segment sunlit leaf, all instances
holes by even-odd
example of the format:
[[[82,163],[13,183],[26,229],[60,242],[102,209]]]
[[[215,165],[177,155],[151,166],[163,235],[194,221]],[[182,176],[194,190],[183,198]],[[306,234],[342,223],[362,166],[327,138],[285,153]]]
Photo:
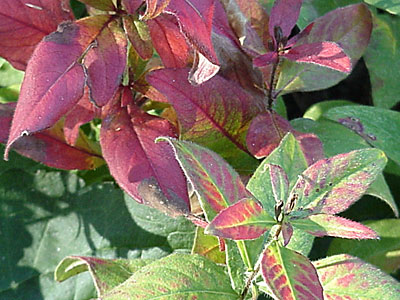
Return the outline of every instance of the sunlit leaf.
[[[142,59],[147,60],[151,58],[153,54],[153,46],[149,30],[146,23],[140,21],[136,19],[132,16],[124,16],[123,19],[124,28],[127,35],[132,46]]]
[[[116,9],[114,5],[112,0],[78,0],[88,5],[100,10],[107,11],[112,11]]]
[[[192,250],[192,254],[198,254],[203,256],[216,263],[221,264],[225,264],[226,258],[225,251],[220,251],[220,243],[218,238],[214,236],[204,234],[204,229],[200,227],[196,227],[196,234],[195,239]]]
[[[377,7],[386,11],[393,14],[400,15],[400,4],[393,0],[364,0],[364,2]]]
[[[275,28],[279,27],[282,32],[282,37],[288,38],[291,32],[297,21],[299,15],[302,2],[301,0],[276,0],[272,8],[270,13],[269,28],[269,32],[270,36],[275,38]]]

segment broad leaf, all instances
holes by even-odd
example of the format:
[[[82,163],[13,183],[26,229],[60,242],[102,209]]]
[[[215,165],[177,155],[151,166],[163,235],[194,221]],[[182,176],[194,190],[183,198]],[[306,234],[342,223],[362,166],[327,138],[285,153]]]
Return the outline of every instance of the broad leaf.
[[[270,13],[269,28],[269,33],[271,37],[274,37],[275,43],[277,42],[275,38],[275,28],[279,27],[282,33],[282,37],[288,38],[290,35],[292,30],[296,24],[300,11],[301,6],[302,4],[302,0],[276,0],[272,8]]]
[[[204,229],[200,227],[196,227],[196,233],[195,238],[192,250],[192,254],[197,254],[201,255],[214,262],[220,264],[225,264],[226,260],[226,256],[225,251],[221,251],[220,246],[221,245],[218,238],[214,236],[204,234]]]
[[[115,287],[127,280],[132,274],[153,261],[154,260],[135,259],[131,260],[121,259],[105,259],[94,257],[74,256],[70,256],[65,258],[60,262],[55,271],[55,280],[61,282],[70,278],[71,277],[83,272],[89,271],[92,277],[98,296],[100,297]]]
[[[315,214],[307,217],[303,219],[294,219],[290,221],[293,226],[297,228],[305,231],[313,235],[318,237],[327,236],[331,236],[352,239],[377,239],[379,238],[376,232],[365,226],[359,223],[340,217],[331,215],[323,214]]]
[[[311,119],[315,121],[320,121],[318,120],[323,119],[323,114],[329,110],[330,109],[336,107],[352,105],[355,105],[356,103],[346,100],[325,100],[327,101],[322,101],[314,104],[307,109],[303,116],[303,118],[307,119]],[[339,153],[334,153],[337,154]]]
[[[316,271],[311,262],[304,256],[292,250],[279,246],[277,242],[273,242],[264,252],[261,262],[261,268],[263,277],[270,289],[275,299],[311,299],[324,299],[322,287]]]
[[[264,210],[260,204],[256,200],[249,198],[245,198],[223,210],[217,215],[207,227],[205,232],[208,234],[212,234],[221,237],[236,240],[242,240],[255,239],[259,237],[277,223],[276,220],[267,213]]]
[[[100,139],[104,157],[110,169],[111,173],[122,188],[137,201],[157,208],[172,215],[186,214],[190,209],[186,180],[178,163],[174,158],[173,150],[165,143],[155,143],[155,139],[160,136],[176,136],[175,130],[171,124],[166,120],[153,116],[141,111],[139,107],[133,106],[122,108],[118,101],[108,109],[101,128]],[[122,98],[131,98],[132,94],[128,87],[122,90]]]
[[[400,5],[394,1],[392,0],[363,0],[367,3],[381,9],[385,10],[390,13],[400,15]]]
[[[22,136],[31,134],[49,127],[53,125],[76,104],[83,94],[85,79],[85,73],[80,61],[84,53],[90,49],[91,45],[109,20],[109,16],[97,16],[80,20],[74,23],[62,23],[57,31],[47,36],[36,48],[28,65],[14,117],[7,146],[5,157],[13,143]]]
[[[364,138],[365,141],[369,144],[384,151],[387,155],[390,158],[400,165],[400,149],[398,146],[398,141],[400,137],[400,112],[375,107],[363,106],[346,106],[331,109],[323,115],[330,119],[338,122],[352,130]],[[377,118],[378,113],[381,117]]]
[[[42,39],[45,36],[56,30],[59,23],[73,19],[73,15],[69,5],[69,1],[65,0],[58,1],[48,0],[3,0],[0,4],[1,17],[0,20],[0,55],[8,60],[16,68],[20,70],[25,70],[28,61],[36,46]]]
[[[200,86],[192,86],[187,80],[188,69],[165,69],[154,71],[147,76],[149,83],[165,95],[176,111],[181,128],[181,139],[190,140],[202,145],[206,146],[219,154],[231,164],[240,171],[251,171],[256,162],[247,150],[245,142],[245,134],[252,118],[262,110],[262,104],[258,98],[252,97],[235,83],[226,80],[218,75]]]
[[[112,11],[116,9],[114,5],[112,0],[78,0],[94,8],[105,11]]]
[[[105,300],[118,299],[118,300],[131,299],[144,299],[149,297],[156,298],[171,298],[182,297],[194,299],[214,299],[216,298],[226,300],[237,300],[238,296],[232,289],[230,283],[229,278],[226,274],[224,268],[198,255],[192,255],[174,254],[146,266],[136,272],[122,285],[115,288],[101,298]]]
[[[143,4],[144,0],[121,0],[123,6],[124,6],[128,13],[133,14],[134,14],[139,7]]]
[[[356,241],[337,239],[333,240],[328,250],[328,254],[330,255],[342,253],[346,253],[357,256],[365,261],[377,266],[382,270],[388,273],[394,272],[400,268],[400,234],[399,230],[400,222],[398,219],[386,219],[384,220],[373,221],[369,220],[362,223],[366,225],[378,233],[380,239],[376,241]]]
[[[135,50],[143,60],[147,60],[151,58],[153,54],[153,46],[151,38],[149,29],[147,26],[147,24],[136,19],[132,16],[124,16],[123,21],[124,29],[132,45]]]
[[[320,213],[335,214],[343,211],[360,198],[383,169],[387,161],[383,152],[377,149],[361,149],[344,154],[340,154],[330,158],[319,161],[310,167],[301,174],[290,194],[289,199],[295,199],[295,210],[303,210],[307,214],[316,214]]]
[[[326,299],[373,300],[390,300],[397,299],[400,292],[400,283],[388,275],[384,273],[372,265],[368,264],[357,258],[349,255],[336,255],[314,262],[316,268],[324,290],[324,295]]]
[[[239,176],[235,170],[219,156],[215,153],[208,149],[189,142],[168,138],[167,141],[173,146],[177,159],[194,189],[199,196],[200,203],[208,221],[211,221],[220,211],[246,197],[252,196],[246,189]]]

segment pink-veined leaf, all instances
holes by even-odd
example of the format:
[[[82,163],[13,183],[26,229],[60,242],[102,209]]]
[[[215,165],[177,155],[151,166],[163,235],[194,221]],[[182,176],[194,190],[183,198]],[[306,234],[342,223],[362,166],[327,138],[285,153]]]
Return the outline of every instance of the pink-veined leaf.
[[[92,143],[83,135],[76,136],[76,142],[74,147],[69,145],[64,138],[63,131],[63,122],[58,122],[55,126],[39,133],[24,137],[17,141],[14,148],[16,152],[51,167],[68,170],[72,170],[76,169],[85,170],[97,168],[105,163],[101,156],[99,147],[97,147]],[[7,139],[16,102],[15,103],[0,104],[0,143],[5,143]]]
[[[123,16],[123,22],[125,31],[133,47],[138,54],[143,60],[147,60],[151,58],[153,54],[153,45],[151,39],[149,30],[146,23],[139,21],[132,16]]]
[[[290,221],[293,226],[299,229],[306,231],[311,234],[318,237],[327,236],[339,237],[343,238],[354,239],[375,239],[379,238],[376,232],[371,229],[360,223],[356,222],[340,217],[332,215],[324,214],[315,214],[307,217],[303,219],[295,219]]]
[[[245,198],[223,210],[217,215],[207,227],[205,233],[210,234],[225,238],[236,240],[244,240],[255,239],[259,237],[277,223],[276,220],[268,214],[258,202],[251,198]]]
[[[137,9],[144,3],[144,0],[121,0],[122,4],[126,10],[129,14],[135,14]]]
[[[192,86],[187,80],[188,69],[164,69],[154,71],[147,76],[148,82],[166,96],[176,111],[181,128],[181,135],[182,139],[190,140],[210,148],[218,153],[237,169],[250,171],[255,162],[247,150],[245,143],[245,134],[252,118],[262,110],[262,103],[256,98],[247,93],[235,83],[228,81],[217,75],[210,80],[199,86]],[[229,123],[228,120],[235,120]]]
[[[277,242],[272,242],[264,252],[261,261],[261,268],[263,277],[276,299],[285,300],[296,300],[301,299],[314,300],[323,300],[323,290],[315,268],[307,258],[299,253],[284,247],[280,247]]]
[[[350,59],[342,49],[336,43],[332,42],[318,42],[316,43],[299,45],[291,49],[286,53],[282,56],[296,62],[312,63],[346,73],[350,73],[352,67]]]
[[[45,37],[35,50],[29,62],[22,85],[19,99],[14,116],[6,149],[5,159],[12,144],[24,135],[28,135],[52,126],[64,115],[71,110],[83,95],[85,80],[85,73],[80,61],[82,57],[92,44],[110,18],[109,16],[96,16],[83,19],[73,22],[61,23],[57,31]]]
[[[112,0],[78,0],[94,8],[105,11],[113,11],[116,9]]]
[[[190,50],[185,38],[180,32],[179,26],[175,17],[168,15],[162,15],[157,18],[147,21],[154,48],[160,56],[163,63],[166,68],[181,68],[187,66],[190,54]],[[187,80],[188,73],[187,72],[185,80]]]
[[[175,128],[166,120],[147,114],[135,106],[122,107],[118,101],[109,107],[101,128],[100,139],[104,157],[107,162],[111,173],[121,187],[138,202],[147,204],[173,216],[188,213],[190,209],[186,180],[170,146],[164,143],[155,143],[155,139],[160,136],[176,137]],[[129,88],[123,88],[122,97],[133,97]]]
[[[277,165],[271,164],[269,164],[268,167],[271,181],[271,185],[274,198],[276,203],[280,201],[285,201],[288,195],[289,189],[289,182],[288,177],[286,173],[283,169],[283,168]]]
[[[59,23],[73,19],[72,11],[67,0],[61,0],[57,1],[51,0],[2,0],[0,3],[0,56],[6,59],[16,68],[20,70],[25,70],[27,63],[33,52],[37,44],[47,35],[56,30]]]
[[[97,37],[95,46],[89,51],[84,60],[84,64],[87,69],[87,84],[90,89],[91,100],[95,102],[97,106],[102,106],[106,105],[108,101],[112,99],[118,88],[121,82],[122,76],[125,70],[127,59],[127,41],[124,33],[117,21],[114,21],[107,24],[107,28],[106,26]]]
[[[207,218],[210,221],[223,209],[245,197],[251,197],[251,195],[246,189],[237,172],[219,156],[214,152],[208,149],[186,141],[181,141],[174,139],[164,137],[159,140],[167,140],[173,146],[177,159],[194,189],[199,196],[202,207]]]
[[[325,299],[330,300],[391,300],[398,299],[400,294],[400,283],[390,276],[371,264],[366,263],[360,259],[346,254],[341,254],[322,259],[313,263],[317,270],[323,286]]]
[[[289,199],[296,198],[295,209],[303,210],[309,214],[327,213],[332,215],[343,211],[356,201],[363,195],[370,185],[382,171],[387,161],[385,154],[381,150],[368,148],[337,155],[330,158],[321,160],[311,166],[301,174],[290,194]]]
[[[292,30],[296,24],[298,18],[300,13],[300,9],[302,5],[302,0],[276,0],[272,8],[270,13],[269,26],[269,33],[271,37],[275,38],[274,28],[277,27],[281,28],[282,32],[282,37],[289,37]]]

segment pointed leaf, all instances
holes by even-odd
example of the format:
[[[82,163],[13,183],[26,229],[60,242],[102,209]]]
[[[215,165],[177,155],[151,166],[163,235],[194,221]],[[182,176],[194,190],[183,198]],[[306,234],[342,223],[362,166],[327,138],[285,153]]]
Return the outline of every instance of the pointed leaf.
[[[343,254],[322,259],[314,263],[322,283],[326,299],[372,300],[390,300],[397,299],[400,292],[400,283],[374,266],[370,265],[355,257]]]
[[[136,19],[132,16],[123,16],[123,23],[125,31],[132,45],[135,50],[143,60],[147,60],[151,58],[153,54],[153,47],[149,30],[146,23],[140,21]]]
[[[210,221],[222,210],[232,204],[237,202],[241,199],[251,195],[246,189],[239,176],[235,170],[219,156],[215,153],[208,149],[192,143],[169,138],[162,138],[169,142],[173,147],[175,151],[176,157],[194,189],[199,196],[199,200],[203,209],[207,219]]]
[[[289,189],[289,181],[287,175],[284,170],[280,166],[272,164],[268,164],[270,165],[268,166],[270,175],[271,183],[272,190],[275,201],[275,202],[284,201],[286,200],[288,195]]]
[[[307,210],[306,214],[315,214],[320,213],[335,214],[343,211],[360,198],[383,169],[387,161],[383,152],[377,149],[363,149],[354,151],[344,154],[340,154],[330,158],[319,161],[310,167],[300,175],[289,197],[291,199],[296,197],[295,210]]]
[[[309,216],[303,219],[295,219],[291,220],[291,224],[295,227],[302,230],[306,231],[311,234],[318,237],[327,236],[331,236],[352,239],[377,239],[379,238],[376,232],[365,226],[360,223],[355,222],[341,217],[331,215],[323,214],[318,214]]]
[[[264,211],[262,207],[257,201],[250,198],[245,198],[220,212],[206,228],[206,233],[216,235],[220,237],[236,240],[240,240],[255,239],[259,237],[274,225],[276,224],[275,218],[273,218]]]
[[[80,20],[74,23],[69,22],[61,24],[57,31],[48,36],[38,45],[33,54],[26,71],[12,125],[5,155],[6,158],[11,145],[22,136],[36,132],[52,126],[77,103],[83,94],[85,79],[84,71],[79,61],[81,57],[89,48],[108,20],[110,16],[97,16]]]
[[[20,70],[25,70],[28,61],[36,46],[42,39],[45,36],[56,30],[59,23],[63,21],[72,20],[73,16],[72,11],[67,0],[56,1],[50,0],[4,0],[0,2],[1,19],[0,20],[0,56],[5,58],[16,68]]]
[[[272,8],[270,13],[269,28],[269,33],[271,37],[275,37],[274,30],[275,27],[281,27],[283,37],[289,37],[292,30],[296,24],[298,18],[300,13],[300,9],[302,5],[302,0],[276,0]]]
[[[323,291],[316,270],[309,260],[304,256],[287,248],[280,247],[277,242],[273,242],[264,252],[261,262],[261,268],[263,277],[276,299],[291,299],[295,300],[300,299],[315,299],[324,300]]]
[[[96,46],[87,53],[84,63],[87,70],[87,85],[89,86],[91,99],[95,102],[97,106],[104,106],[113,97],[121,83],[122,77],[125,70],[127,59],[127,41],[124,33],[117,21],[114,21],[107,24],[107,25],[96,38]]]
[[[245,133],[251,120],[262,108],[262,103],[256,98],[248,94],[235,83],[227,81],[218,75],[200,86],[192,86],[187,80],[188,69],[163,69],[154,71],[147,76],[148,82],[166,96],[177,112],[181,128],[181,137],[208,147],[219,154],[236,168],[242,171],[250,171],[255,162],[246,149],[245,140]]]
[[[229,279],[225,272],[224,268],[198,255],[173,254],[157,261],[142,268],[131,276],[124,284],[117,287],[101,298],[105,300],[145,299],[149,297],[154,298],[170,298],[183,297],[193,299],[209,299],[217,297],[222,300],[237,300],[238,296],[231,288]]]
[[[310,44],[305,44],[298,46],[294,47],[287,52],[283,56],[288,59],[298,62],[311,63],[315,64],[336,70],[341,72],[350,73],[351,69],[351,62],[348,56],[344,52],[336,43],[330,42],[319,42]]]
[[[172,0],[146,0],[146,9],[145,13],[140,17],[144,20],[147,20],[155,18],[161,14],[165,9],[171,1]]]
[[[285,247],[288,245],[293,235],[294,230],[291,224],[287,222],[283,222],[282,227],[282,237],[284,242],[283,245]]]
[[[165,143],[156,144],[155,139],[160,136],[176,136],[175,130],[168,121],[157,117],[151,116],[143,112],[138,107],[132,106],[123,109],[118,102],[107,110],[107,116],[103,122],[100,135],[100,140],[104,156],[111,173],[121,187],[138,202],[147,204],[172,215],[186,214],[190,210],[186,179],[178,163],[174,158],[173,150]],[[122,93],[122,97],[132,97],[131,91],[126,87]]]
[[[113,11],[116,9],[114,5],[112,0],[78,0],[94,8],[105,11]]]
[[[200,227],[196,227],[196,234],[195,239],[192,250],[192,254],[199,254],[218,264],[225,264],[226,258],[226,253],[220,250],[220,245],[219,240],[216,236],[208,235],[204,234],[204,229]]]

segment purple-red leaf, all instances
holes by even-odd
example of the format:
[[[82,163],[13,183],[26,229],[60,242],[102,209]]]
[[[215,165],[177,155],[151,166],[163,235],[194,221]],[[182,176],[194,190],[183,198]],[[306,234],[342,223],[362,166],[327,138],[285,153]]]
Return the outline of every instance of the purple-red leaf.
[[[153,45],[151,39],[149,30],[147,27],[146,23],[137,20],[132,16],[123,16],[123,22],[125,31],[133,47],[138,54],[143,60],[147,60],[151,58],[153,54]],[[145,32],[145,34],[142,33]]]
[[[49,34],[57,29],[58,24],[64,21],[73,19],[73,15],[69,5],[69,1],[65,0],[53,1],[55,0],[2,0],[0,3],[0,56],[5,58],[16,68],[20,70],[25,70],[27,63],[33,52],[37,44],[41,41],[43,37]]]
[[[323,290],[315,268],[307,258],[299,253],[284,247],[280,247],[277,242],[273,242],[265,251],[262,256],[261,265],[262,274],[265,281],[276,299],[289,300],[305,299],[310,300],[323,300]]]
[[[146,10],[143,16],[141,16],[142,19],[147,20],[155,18],[161,14],[169,4],[172,0],[146,0]],[[179,0],[177,1],[182,1],[180,0]]]
[[[283,246],[284,246],[288,245],[290,241],[294,231],[292,225],[288,222],[283,222],[281,230],[283,241]]]
[[[6,159],[11,145],[23,135],[31,134],[52,126],[76,104],[83,95],[85,80],[85,73],[80,61],[81,57],[89,48],[110,18],[109,16],[97,16],[83,19],[74,23],[70,22],[62,23],[57,31],[45,37],[35,50],[29,62],[21,89],[19,100],[16,109],[5,154]]]
[[[112,99],[121,82],[122,76],[126,66],[127,48],[127,41],[123,31],[117,21],[107,23],[107,27],[105,27],[97,37],[95,46],[89,51],[85,58],[84,63],[87,70],[87,83],[90,89],[91,100],[95,102],[97,106],[102,106],[106,105],[108,101]]]
[[[262,55],[255,58],[253,62],[255,67],[263,67],[277,62],[278,56],[276,52],[269,52],[267,53]]]
[[[140,203],[144,203],[174,216],[190,212],[190,208],[186,180],[170,146],[165,143],[155,143],[155,139],[160,136],[176,137],[176,131],[168,121],[145,113],[135,106],[122,107],[117,101],[113,106],[109,107],[102,125],[100,139],[104,157],[117,183],[131,196]],[[131,91],[127,88],[123,88],[122,97],[132,97]]]
[[[303,219],[291,220],[292,225],[297,228],[306,231],[311,234],[318,237],[327,236],[339,237],[343,238],[354,239],[375,239],[379,238],[376,232],[360,223],[356,222],[340,217],[331,215],[323,214],[318,214],[309,216]]]
[[[244,240],[255,239],[259,237],[277,223],[275,219],[268,214],[257,201],[251,198],[245,198],[223,210],[216,216],[206,229],[206,233],[229,239],[238,240]]]
[[[145,0],[122,0],[122,4],[125,8],[128,13],[133,14],[135,13],[137,9],[141,6],[144,1]]]
[[[310,44],[305,44],[292,48],[282,56],[286,58],[297,62],[312,63],[346,73],[350,73],[352,67],[350,59],[342,49],[336,43],[332,42],[318,42]]]
[[[94,145],[83,135],[77,136],[75,146],[71,146],[65,141],[63,133],[63,124],[60,122],[51,128],[35,134],[28,136],[22,138],[15,143],[14,150],[23,155],[51,167],[68,170],[79,169],[84,170],[97,168],[105,163],[100,154],[100,149]],[[15,103],[0,104],[0,143],[5,143],[7,139],[12,117],[15,107]]]
[[[282,30],[282,37],[289,37],[291,32],[297,21],[299,16],[302,3],[302,0],[276,0],[272,8],[270,13],[269,26],[269,35],[275,39],[275,28],[278,27]]]

